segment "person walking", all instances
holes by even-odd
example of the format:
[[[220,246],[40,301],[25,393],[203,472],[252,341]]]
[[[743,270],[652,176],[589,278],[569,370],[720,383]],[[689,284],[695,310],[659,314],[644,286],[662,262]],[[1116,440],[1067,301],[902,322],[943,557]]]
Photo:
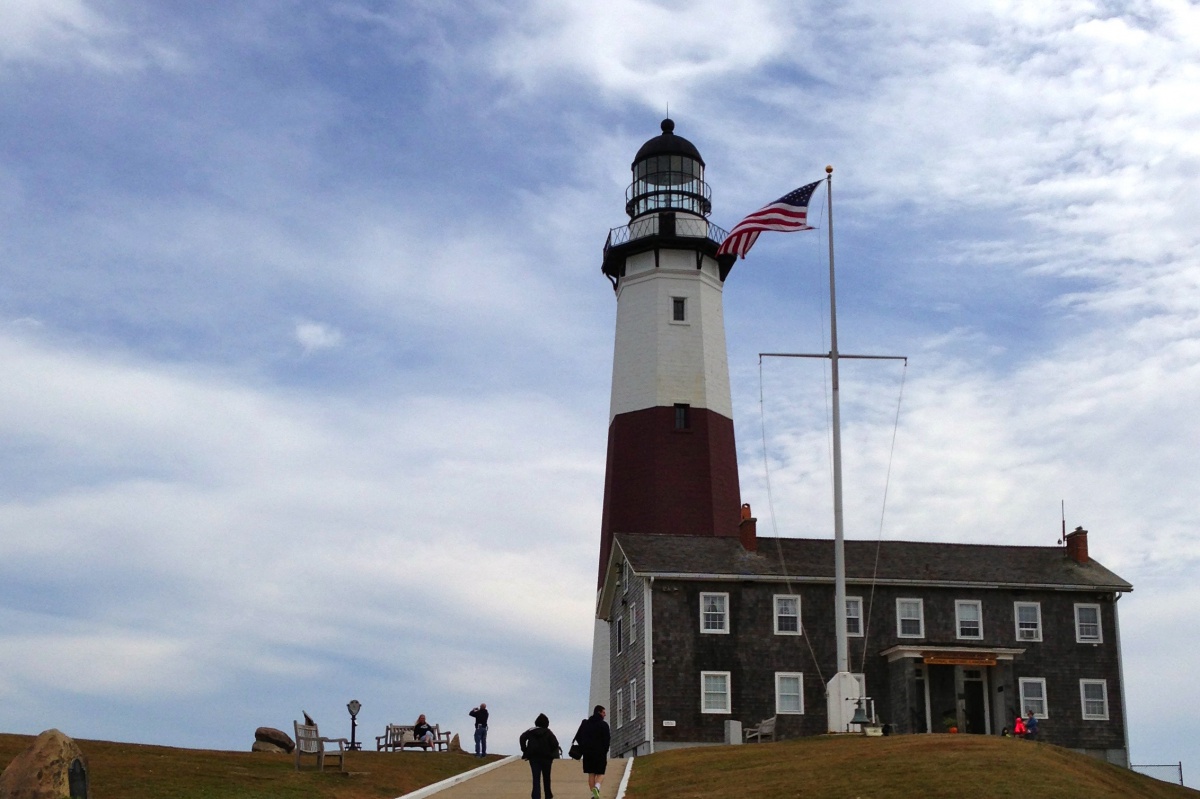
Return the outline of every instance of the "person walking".
[[[596,705],[592,716],[582,722],[574,738],[582,750],[582,767],[588,778],[592,799],[599,799],[602,782],[605,774],[609,747],[611,738],[609,724],[605,721],[606,711],[602,705]]]
[[[474,732],[475,756],[481,758],[486,756],[487,743],[488,721],[489,715],[486,704],[481,702],[477,707],[469,711],[469,715],[474,718],[475,724]]]
[[[535,720],[534,726],[522,733],[519,739],[522,758],[529,761],[532,775],[532,784],[531,799],[542,799],[540,788],[544,786],[544,799],[553,799],[551,784],[551,769],[554,760],[561,756],[561,750],[557,738],[549,728],[549,719],[544,713],[540,713]]]

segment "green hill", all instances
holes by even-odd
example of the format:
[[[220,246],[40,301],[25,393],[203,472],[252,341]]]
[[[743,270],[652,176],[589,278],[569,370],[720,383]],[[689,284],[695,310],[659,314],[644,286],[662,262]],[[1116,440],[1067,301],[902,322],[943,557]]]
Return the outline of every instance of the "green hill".
[[[1162,782],[1048,745],[993,737],[958,735],[915,735],[868,739],[856,736],[821,737],[738,747],[708,747],[664,752],[637,759],[626,799],[907,799],[1167,799],[1200,796],[1200,792]],[[197,750],[135,744],[79,740],[89,760],[93,797],[104,799],[388,799],[478,766],[480,762],[467,754],[444,754],[355,752],[346,757],[350,777],[336,772],[294,771],[291,757],[256,753]],[[31,742],[30,736],[0,734],[0,769]],[[623,769],[612,768],[606,789],[614,789]]]
[[[673,750],[638,759],[632,774],[626,799],[798,799],[1008,799],[1108,799],[1200,797],[1200,792],[1149,778],[1054,746],[998,737],[938,734],[866,738],[858,736],[827,736],[753,745]]]
[[[168,747],[76,739],[88,760],[91,793],[97,799],[389,799],[479,766],[481,762],[471,755],[455,753],[426,754],[414,751],[400,753],[348,752],[345,763],[350,776],[331,770],[316,772],[313,758],[306,758],[304,771],[295,771],[293,757],[275,754],[184,749]],[[0,771],[33,741],[31,736],[0,734]],[[489,755],[488,762],[501,758]]]

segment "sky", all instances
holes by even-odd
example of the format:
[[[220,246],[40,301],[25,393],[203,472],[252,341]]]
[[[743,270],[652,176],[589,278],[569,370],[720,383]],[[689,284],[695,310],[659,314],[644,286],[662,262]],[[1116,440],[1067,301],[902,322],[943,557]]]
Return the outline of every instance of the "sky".
[[[614,292],[599,270],[607,230],[622,225],[631,158],[668,113],[705,159],[716,224],[725,227],[832,166],[839,347],[843,353],[905,355],[909,361],[847,361],[842,368],[847,537],[1054,546],[1064,525],[1089,529],[1091,555],[1136,587],[1119,602],[1132,761],[1183,764],[1189,784],[1200,785],[1200,733],[1186,708],[1200,707],[1200,639],[1185,633],[1199,604],[1200,338],[1200,8],[1180,0],[816,3],[799,0],[400,0],[224,0],[187,4],[122,0],[5,0],[0,9],[0,731],[32,734],[54,726],[75,737],[245,751],[258,725],[288,729],[305,709],[327,734],[349,734],[348,700],[360,700],[359,739],[422,714],[456,732],[469,730],[467,711],[482,700],[493,710],[491,749],[508,753],[539,711],[566,736],[586,711],[615,314]],[[725,283],[725,311],[742,492],[766,536],[831,536],[827,367],[821,361],[759,359],[758,353],[828,350],[825,223],[821,232],[765,235]]]

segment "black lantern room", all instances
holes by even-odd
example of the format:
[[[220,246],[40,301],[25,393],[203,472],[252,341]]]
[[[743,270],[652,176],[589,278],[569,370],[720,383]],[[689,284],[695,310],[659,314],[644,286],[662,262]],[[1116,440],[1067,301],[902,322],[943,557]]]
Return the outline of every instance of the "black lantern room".
[[[627,191],[626,211],[632,221],[644,215],[664,210],[681,211],[707,217],[711,210],[710,189],[703,179],[705,164],[696,147],[688,140],[674,134],[674,121],[665,118],[661,124],[662,134],[646,142],[639,150],[632,164],[633,181]]]
[[[720,279],[724,281],[735,260],[734,256],[716,255],[720,243],[728,233],[707,220],[711,209],[710,188],[704,180],[705,163],[695,145],[674,133],[675,125],[670,118],[661,122],[661,134],[645,142],[637,153],[631,166],[633,179],[626,193],[626,211],[630,220],[628,225],[611,229],[604,250],[603,272],[616,290],[625,274],[627,259],[640,253],[654,252],[657,266],[659,253],[665,249],[695,252],[697,270],[702,267],[704,257],[718,261]]]

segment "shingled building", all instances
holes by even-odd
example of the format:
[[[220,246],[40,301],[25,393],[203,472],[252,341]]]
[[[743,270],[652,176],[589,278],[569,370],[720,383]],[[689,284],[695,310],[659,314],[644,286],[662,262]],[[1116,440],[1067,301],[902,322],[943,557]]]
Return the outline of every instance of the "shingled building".
[[[880,541],[846,541],[847,605],[851,663],[879,721],[895,733],[946,732],[997,734],[1030,708],[1041,719],[1039,739],[1128,765],[1117,602],[1132,586],[1089,556],[1085,529],[1066,536],[1065,546],[1035,547]],[[726,719],[752,725],[774,716],[778,738],[826,733],[825,683],[835,666],[833,541],[822,539],[756,538],[753,519],[745,520],[741,538],[616,534],[600,596],[599,615],[608,625],[614,754],[641,754],[660,749],[724,742]]]

